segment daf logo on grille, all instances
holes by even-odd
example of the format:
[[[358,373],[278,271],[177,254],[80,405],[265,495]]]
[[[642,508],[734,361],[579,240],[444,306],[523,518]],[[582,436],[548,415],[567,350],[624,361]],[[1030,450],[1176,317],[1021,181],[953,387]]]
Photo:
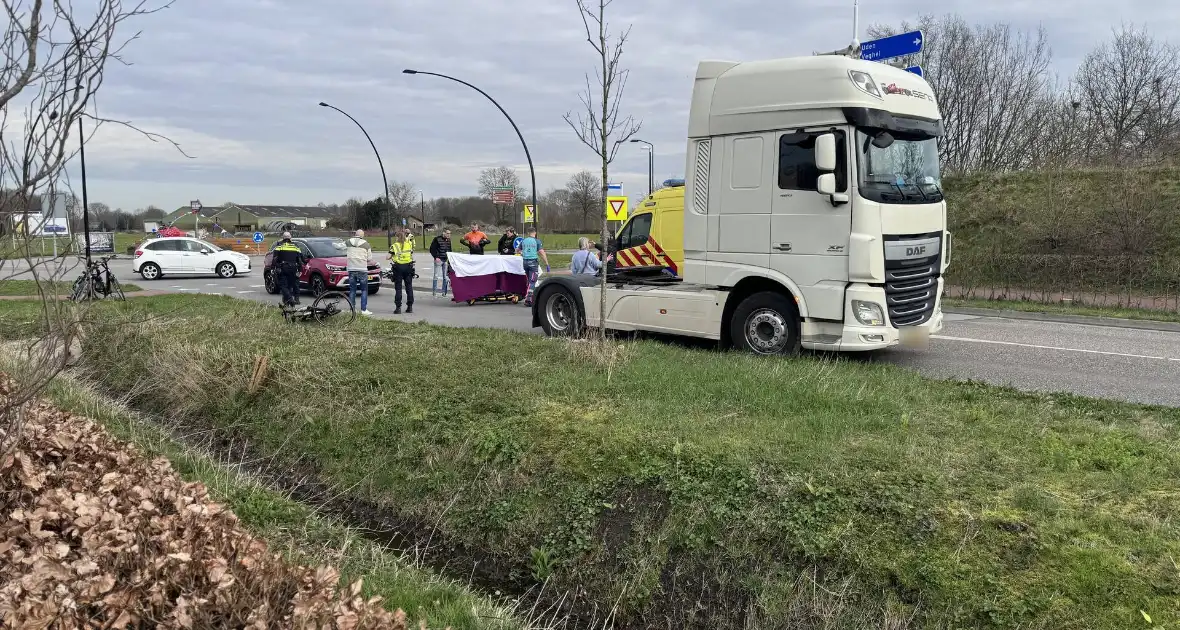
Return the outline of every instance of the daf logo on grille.
[[[906,256],[920,256],[925,254],[927,248],[924,244],[920,246],[906,247]]]

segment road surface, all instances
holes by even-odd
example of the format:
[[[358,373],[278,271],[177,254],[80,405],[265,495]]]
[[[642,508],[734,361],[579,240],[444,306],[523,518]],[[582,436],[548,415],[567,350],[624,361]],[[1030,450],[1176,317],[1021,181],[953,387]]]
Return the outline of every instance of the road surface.
[[[948,314],[944,330],[923,350],[896,349],[876,354],[869,360],[898,364],[934,378],[972,379],[1034,391],[1064,391],[1089,396],[1180,407],[1180,340],[1180,332],[1034,320]],[[432,298],[429,291],[431,267],[427,254],[418,263],[420,279],[414,314],[398,316],[405,321],[421,321],[457,327],[492,327],[537,334],[540,330],[532,328],[529,310],[522,305],[477,303],[473,306],[452,303],[445,297]],[[112,262],[112,269],[120,279],[151,289],[188,293],[206,293],[277,303],[279,297],[266,294],[260,273],[262,258],[255,258],[253,274],[232,279],[167,277],[149,283],[131,273],[129,259]],[[385,283],[378,294],[370,297],[369,308],[378,318],[392,318],[394,291]],[[9,262],[0,271],[0,277],[11,277],[14,270]],[[76,271],[64,273],[72,278]]]

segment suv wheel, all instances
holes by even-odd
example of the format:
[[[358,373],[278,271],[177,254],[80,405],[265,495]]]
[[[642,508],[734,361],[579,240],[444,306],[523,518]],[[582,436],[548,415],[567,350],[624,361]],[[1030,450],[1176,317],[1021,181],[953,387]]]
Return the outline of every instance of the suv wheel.
[[[263,273],[265,291],[269,294],[277,294],[279,291],[276,274],[275,270],[268,270]]]
[[[326,289],[326,285],[322,276],[318,274],[313,274],[310,279],[309,286],[311,293],[315,296],[321,295]]]

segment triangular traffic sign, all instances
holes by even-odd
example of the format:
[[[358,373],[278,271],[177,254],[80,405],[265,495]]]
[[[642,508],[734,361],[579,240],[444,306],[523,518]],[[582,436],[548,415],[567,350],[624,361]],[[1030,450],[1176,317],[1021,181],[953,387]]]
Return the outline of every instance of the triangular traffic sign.
[[[607,204],[606,211],[608,220],[618,221],[622,221],[626,220],[628,212],[628,198],[624,196],[607,197]]]

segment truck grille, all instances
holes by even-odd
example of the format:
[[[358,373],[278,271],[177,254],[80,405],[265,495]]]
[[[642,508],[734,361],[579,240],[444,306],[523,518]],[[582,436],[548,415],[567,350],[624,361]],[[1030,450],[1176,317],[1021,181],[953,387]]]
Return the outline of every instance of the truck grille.
[[[885,282],[886,303],[891,324],[895,327],[919,325],[925,323],[931,318],[938,299],[938,280],[941,263],[941,255],[935,255],[930,257],[907,260],[885,260]]]

